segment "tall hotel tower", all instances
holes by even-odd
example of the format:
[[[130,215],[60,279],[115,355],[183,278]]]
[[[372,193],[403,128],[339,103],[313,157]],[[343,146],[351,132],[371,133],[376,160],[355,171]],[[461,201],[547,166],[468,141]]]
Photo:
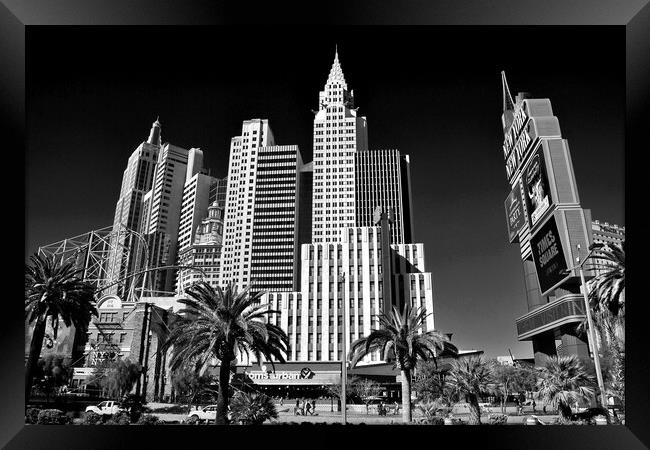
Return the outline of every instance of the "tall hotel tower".
[[[131,230],[138,231],[142,215],[142,204],[144,196],[151,189],[157,160],[161,145],[161,124],[157,119],[153,124],[147,141],[141,143],[130,156],[127,166],[124,172],[119,197],[116,206],[113,224],[113,229],[116,233],[121,226]],[[124,235],[115,234],[113,238],[119,240],[119,246],[114,242],[112,246],[113,250],[109,257],[107,270],[109,278],[115,280],[124,278],[133,268],[137,257],[136,252],[139,242],[127,242]],[[123,284],[116,285],[106,293],[115,294],[124,298],[129,291],[130,285],[130,279]]]
[[[254,290],[285,292],[296,290],[297,282],[295,262],[299,258],[298,251],[300,232],[298,227],[300,214],[299,193],[302,179],[308,179],[298,147],[294,145],[275,145],[273,134],[266,119],[244,120],[241,136],[232,137],[226,199],[223,248],[221,260],[220,285],[224,286],[232,280],[240,290],[250,284]]]
[[[400,308],[406,303],[423,308],[429,313],[424,329],[434,329],[433,304],[433,290],[430,272],[425,272],[423,244],[412,244],[408,158],[395,150],[368,150],[366,118],[357,116],[352,93],[347,87],[336,52],[325,88],[319,95],[320,106],[314,121],[314,146],[312,208],[312,243],[301,245],[299,273],[301,282],[295,292],[271,292],[265,297],[273,309],[282,312],[270,318],[271,323],[281,326],[289,335],[289,361],[341,362],[345,357],[343,345],[348,349],[353,341],[368,334],[379,326],[377,315],[389,312],[393,306]],[[367,357],[364,362],[379,362],[379,355],[375,353]]]
[[[336,51],[333,64],[323,91],[319,95],[319,109],[314,118],[313,153],[313,196],[312,239],[314,243],[338,241],[340,230],[346,227],[354,227],[356,218],[355,199],[355,152],[367,149],[367,128],[366,117],[357,117],[357,111],[354,107],[354,93],[348,89]]]

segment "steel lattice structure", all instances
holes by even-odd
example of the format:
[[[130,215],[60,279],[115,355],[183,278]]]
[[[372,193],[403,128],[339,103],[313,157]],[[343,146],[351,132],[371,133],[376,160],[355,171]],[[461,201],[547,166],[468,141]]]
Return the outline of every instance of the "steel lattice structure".
[[[120,282],[130,273],[136,273],[143,269],[148,258],[147,244],[141,234],[118,223],[117,227],[109,226],[39,247],[38,254],[42,256],[55,256],[65,260],[73,261],[78,269],[82,271],[81,277],[97,289],[99,297],[110,293],[118,295],[127,301],[135,301],[137,277]]]

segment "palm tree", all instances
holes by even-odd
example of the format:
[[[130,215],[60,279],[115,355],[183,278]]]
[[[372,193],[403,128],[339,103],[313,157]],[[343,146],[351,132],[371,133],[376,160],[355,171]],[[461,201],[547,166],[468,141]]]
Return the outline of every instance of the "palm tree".
[[[447,338],[436,331],[422,331],[425,325],[425,320],[428,315],[423,308],[412,308],[407,303],[401,315],[395,306],[389,315],[381,314],[377,316],[380,324],[380,328],[371,332],[367,337],[360,338],[352,344],[349,356],[352,368],[365,356],[375,351],[379,351],[381,359],[386,361],[393,360],[401,372],[403,421],[410,422],[412,417],[411,406],[411,374],[418,360],[435,360],[439,353],[443,351]]]
[[[181,317],[172,326],[166,346],[172,346],[170,365],[172,371],[194,362],[199,363],[200,375],[204,373],[213,358],[220,360],[216,424],[227,424],[228,396],[230,381],[230,365],[239,358],[249,357],[251,352],[260,362],[264,356],[273,366],[273,361],[285,362],[284,355],[287,351],[288,337],[280,327],[265,322],[266,316],[279,312],[268,309],[268,304],[260,304],[261,293],[250,294],[248,287],[237,293],[237,287],[231,283],[224,289],[217,287],[216,290],[204,282],[198,282],[185,291],[189,298],[178,300],[186,306],[179,313]]]
[[[624,317],[625,309],[625,252],[623,247],[611,244],[594,244],[592,248],[599,252],[594,256],[604,262],[597,264],[596,268],[603,270],[591,282],[591,288],[589,294],[590,305],[595,312],[600,313],[608,313],[615,317],[620,315]]]
[[[142,366],[138,363],[134,363],[129,358],[121,359],[122,358],[110,363],[106,368],[98,370],[104,375],[100,380],[99,384],[108,394],[112,398],[121,398],[131,391],[133,387],[142,373]]]
[[[240,391],[233,397],[231,408],[231,412],[232,420],[243,425],[260,425],[270,419],[278,419],[278,413],[275,404],[272,399],[264,394],[251,394]]]
[[[25,385],[25,398],[28,402],[33,381],[33,372],[41,352],[48,318],[50,319],[53,332],[52,339],[56,340],[58,331],[59,321],[63,321],[66,327],[73,326],[83,334],[87,331],[92,315],[97,316],[97,311],[94,305],[94,296],[95,288],[77,277],[82,271],[75,269],[74,263],[53,256],[43,257],[37,254],[30,257],[31,265],[25,265],[25,318],[29,324],[34,323],[29,355],[26,366]]]
[[[447,380],[451,388],[456,391],[459,395],[464,395],[468,402],[470,411],[469,422],[472,425],[481,424],[481,414],[478,400],[481,395],[494,393],[496,390],[495,380],[493,374],[493,362],[480,356],[470,356],[472,357],[458,359],[451,362],[451,368]]]
[[[572,412],[571,407],[581,400],[587,400],[594,396],[594,390],[592,386],[595,384],[594,378],[589,374],[576,355],[568,356],[552,356],[547,358],[544,366],[538,369],[537,391],[535,393],[535,398],[540,399],[559,411],[561,422],[571,421]]]
[[[608,244],[594,244],[593,248],[599,252],[594,256],[601,260],[595,267],[602,270],[590,283],[589,299],[590,307],[593,312],[595,328],[599,331],[601,336],[608,345],[613,355],[613,364],[610,374],[612,379],[609,391],[624,404],[625,332],[625,251],[623,246]]]

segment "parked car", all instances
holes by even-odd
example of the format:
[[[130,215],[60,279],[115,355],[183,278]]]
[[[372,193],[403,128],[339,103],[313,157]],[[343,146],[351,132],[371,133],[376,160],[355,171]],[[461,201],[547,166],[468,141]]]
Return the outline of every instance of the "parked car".
[[[116,401],[104,401],[96,405],[89,406],[84,410],[87,412],[92,412],[96,413],[100,415],[112,415],[124,410]]]
[[[190,412],[187,417],[187,419],[192,419],[201,421],[205,421],[207,422],[216,420],[216,413],[217,405],[208,405],[208,406],[191,411]]]

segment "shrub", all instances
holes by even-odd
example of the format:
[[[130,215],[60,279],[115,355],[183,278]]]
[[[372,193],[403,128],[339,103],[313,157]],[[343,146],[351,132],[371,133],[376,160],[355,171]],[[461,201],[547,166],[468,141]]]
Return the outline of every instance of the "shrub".
[[[82,419],[82,424],[85,425],[101,425],[105,422],[103,416],[92,411],[89,411],[84,413]]]
[[[200,423],[200,421],[197,416],[192,416],[186,420],[185,423],[191,425],[196,425]]]
[[[119,412],[110,417],[108,421],[106,421],[106,425],[128,425],[131,423],[130,420],[130,415],[128,412],[124,411],[119,411]]]
[[[444,425],[444,418],[443,418],[439,416],[434,416],[428,418],[426,423],[430,425]]]
[[[37,418],[37,424],[50,425],[58,425],[67,424],[71,422],[70,418],[62,411],[57,409],[47,409],[39,411]]]
[[[37,424],[38,414],[42,411],[38,408],[27,408],[25,416],[25,420],[27,424]]]
[[[138,425],[157,425],[161,424],[160,420],[157,416],[153,415],[145,414],[146,415],[142,415],[136,423]]]
[[[489,423],[492,425],[505,425],[507,422],[507,414],[496,413],[494,414],[490,414],[488,418],[489,418]]]
[[[258,425],[271,419],[278,419],[278,414],[274,403],[269,397],[264,394],[250,394],[242,392],[238,392],[233,398],[231,404],[231,415],[233,422],[239,423],[245,425]]]
[[[573,425],[571,426],[578,425],[586,425],[585,421],[583,420],[567,420],[563,421],[558,421],[557,424],[562,425]]]

